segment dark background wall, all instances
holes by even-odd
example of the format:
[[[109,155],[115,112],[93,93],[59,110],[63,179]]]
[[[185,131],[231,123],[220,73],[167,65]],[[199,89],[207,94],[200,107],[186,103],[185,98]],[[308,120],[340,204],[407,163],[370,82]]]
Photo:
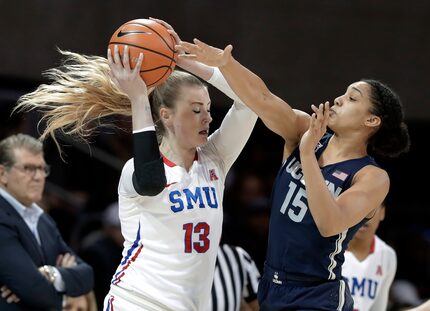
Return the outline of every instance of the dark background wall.
[[[158,17],[171,23],[184,41],[196,37],[221,48],[232,42],[235,57],[262,77],[273,92],[285,99],[294,107],[308,111],[311,104],[333,99],[344,92],[349,84],[363,77],[380,79],[395,89],[403,100],[412,141],[411,153],[396,160],[381,160],[381,164],[389,171],[392,181],[387,219],[381,227],[379,234],[399,250],[399,265],[398,276],[413,280],[425,295],[429,295],[430,257],[429,245],[430,231],[426,178],[429,174],[426,155],[428,134],[430,129],[430,74],[430,1],[370,0],[268,0],[264,1],[250,0],[115,1],[107,0],[20,0],[10,1],[0,0],[0,36],[2,40],[0,52],[0,100],[2,137],[15,130],[34,131],[37,116],[9,117],[10,110],[18,96],[31,90],[44,81],[41,72],[60,63],[60,59],[55,47],[91,55],[105,55],[109,38],[119,25],[134,18]],[[47,158],[58,167],[50,179],[56,184],[76,194],[90,191],[82,200],[90,199],[90,204],[96,211],[115,199],[118,171],[114,165],[102,164],[87,155],[88,145],[81,152],[72,147],[64,149],[68,155],[67,165],[60,161],[53,145],[48,143]],[[258,165],[258,175],[270,182],[278,167],[281,155],[282,141],[259,123],[251,139],[235,166],[235,172],[240,173]],[[107,134],[94,138],[94,146],[117,158],[119,164],[129,156],[127,134],[122,133]],[[214,103],[215,129],[226,109],[225,98],[215,90],[210,90]],[[71,222],[64,221],[64,226],[74,226]],[[124,137],[118,143],[113,136]],[[92,181],[96,175],[100,182]]]
[[[105,55],[106,45],[111,35],[118,26],[131,19],[152,16],[164,19],[173,25],[185,41],[197,37],[217,46],[234,45],[234,55],[262,76],[276,93],[283,96],[295,106],[307,109],[310,103],[332,98],[344,90],[346,85],[362,77],[373,77],[381,79],[393,86],[406,102],[408,118],[422,120],[430,117],[430,111],[424,99],[429,98],[428,77],[430,43],[428,39],[430,4],[427,0],[404,1],[342,0],[287,0],[283,1],[229,0],[136,1],[86,0],[23,0],[9,1],[1,0],[0,5],[0,32],[2,40],[0,76],[21,78],[40,79],[40,72],[58,63],[58,54],[55,50],[55,46],[87,54]]]

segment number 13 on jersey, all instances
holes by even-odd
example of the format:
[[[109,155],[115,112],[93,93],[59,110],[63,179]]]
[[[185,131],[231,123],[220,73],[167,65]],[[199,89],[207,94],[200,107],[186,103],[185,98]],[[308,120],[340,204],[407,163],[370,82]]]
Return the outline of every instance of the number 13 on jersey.
[[[193,223],[187,223],[183,225],[183,230],[185,230],[184,245],[184,253],[191,253],[193,248],[197,253],[205,253],[209,249],[210,245],[210,241],[208,238],[210,231],[210,226],[205,222],[200,222],[195,225],[195,227]]]

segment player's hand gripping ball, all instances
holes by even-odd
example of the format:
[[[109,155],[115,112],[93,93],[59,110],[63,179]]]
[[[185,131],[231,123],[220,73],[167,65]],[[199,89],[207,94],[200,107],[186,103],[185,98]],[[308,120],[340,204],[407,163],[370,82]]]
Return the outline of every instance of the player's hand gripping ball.
[[[147,19],[136,19],[127,22],[119,27],[114,33],[110,39],[108,47],[113,51],[116,44],[118,47],[119,53],[122,59],[125,45],[129,46],[130,60],[131,69],[135,67],[140,53],[144,56],[140,72],[142,78],[148,87],[153,87],[165,81],[170,76],[176,65],[177,57],[177,53],[174,48],[175,41],[172,35],[168,33],[166,28],[162,25],[154,21]]]

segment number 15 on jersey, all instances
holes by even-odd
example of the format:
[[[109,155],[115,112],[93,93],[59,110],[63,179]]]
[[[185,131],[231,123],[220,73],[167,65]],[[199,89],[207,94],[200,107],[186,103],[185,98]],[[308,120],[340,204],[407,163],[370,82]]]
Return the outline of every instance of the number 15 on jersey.
[[[302,188],[297,186],[297,184],[290,180],[288,191],[280,210],[280,212],[284,215],[288,207],[288,213],[289,218],[295,222],[301,222],[303,219],[308,209],[304,199],[307,199],[306,191]],[[295,209],[291,208],[294,207]]]

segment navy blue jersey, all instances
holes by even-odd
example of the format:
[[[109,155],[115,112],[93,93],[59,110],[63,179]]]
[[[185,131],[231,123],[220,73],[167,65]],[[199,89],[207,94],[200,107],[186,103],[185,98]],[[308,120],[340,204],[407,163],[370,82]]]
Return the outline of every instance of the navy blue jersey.
[[[271,216],[266,264],[274,270],[279,270],[289,275],[304,279],[331,280],[341,279],[341,267],[344,261],[344,252],[350,240],[365,220],[351,228],[337,235],[330,237],[324,237],[320,234],[309,209],[300,159],[298,146],[287,159],[279,171],[272,191],[271,202]],[[321,171],[328,187],[333,196],[337,197],[350,186],[355,173],[365,166],[370,165],[377,165],[373,158],[369,156],[352,159],[321,167]],[[326,133],[316,147],[315,153],[318,159],[326,147],[333,134]]]

